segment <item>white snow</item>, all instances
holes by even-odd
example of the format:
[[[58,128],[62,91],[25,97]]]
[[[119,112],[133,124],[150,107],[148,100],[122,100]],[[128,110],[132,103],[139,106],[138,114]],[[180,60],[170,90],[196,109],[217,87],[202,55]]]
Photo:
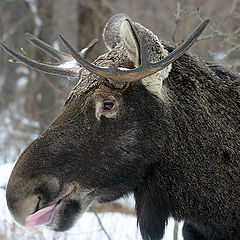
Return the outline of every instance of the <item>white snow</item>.
[[[0,181],[0,187],[6,186],[10,175],[14,165],[15,164],[9,163],[1,165],[0,166],[0,176],[1,174]]]
[[[34,35],[37,36],[39,35],[41,28],[43,24],[42,21],[39,16],[38,13],[37,1],[35,0],[26,0],[24,1],[28,3],[33,15],[34,22],[35,24]]]
[[[224,58],[228,55],[224,52],[216,52],[215,54],[214,52],[213,58],[215,62],[220,62],[224,60]]]
[[[79,68],[79,64],[77,63],[75,59],[74,60],[68,61],[64,63],[59,65],[58,68],[75,68],[75,67]]]
[[[134,196],[132,195],[128,196],[130,197],[125,198],[121,198],[115,201],[117,203],[121,204],[121,206],[126,207],[133,209],[134,209],[135,205],[135,203]]]
[[[25,66],[20,65],[20,67],[19,65],[16,69],[16,73],[18,74],[22,74],[29,75],[30,70],[29,72],[29,70],[30,69]]]
[[[52,45],[54,49],[59,50],[60,50],[59,41],[57,40],[55,40]]]
[[[41,101],[42,99],[42,94],[41,93],[37,93],[36,97],[38,101]]]
[[[2,88],[3,84],[6,79],[6,71],[2,71],[2,73],[0,75],[0,88]]]
[[[26,77],[21,77],[17,80],[16,85],[18,89],[22,88],[26,86],[28,82],[28,78]]]
[[[39,135],[39,122],[32,120],[21,113],[24,112],[24,101],[27,99],[24,97],[19,97],[16,103],[11,103],[1,112],[0,117],[0,158],[0,164],[8,162],[12,162],[16,160],[21,151],[33,140]],[[0,179],[2,179],[1,172],[0,173]]]

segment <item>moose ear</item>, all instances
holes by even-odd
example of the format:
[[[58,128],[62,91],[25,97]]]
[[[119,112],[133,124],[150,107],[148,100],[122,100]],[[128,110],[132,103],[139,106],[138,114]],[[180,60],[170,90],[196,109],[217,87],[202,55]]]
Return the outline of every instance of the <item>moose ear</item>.
[[[107,48],[110,50],[112,49],[118,44],[122,41],[122,42],[127,50],[129,59],[131,61],[134,63],[135,67],[139,66],[140,59],[139,58],[139,45],[131,19],[125,14],[120,13],[115,15],[111,18],[110,18],[105,27],[103,33],[103,39]]]
[[[127,49],[129,60],[133,62],[135,66],[135,67],[139,66],[139,45],[135,31],[129,19],[127,19],[122,23],[121,27],[120,32],[121,39],[123,42],[126,49]]]
[[[120,13],[119,13],[110,18],[106,25],[105,26],[103,32],[103,39],[107,48],[110,50],[114,48],[116,45],[120,43],[121,39],[120,32],[121,26],[124,21],[128,19],[130,19],[126,14]]]
[[[136,203],[136,210],[137,218],[141,233],[143,240],[155,240],[162,239],[165,229],[166,224],[167,226],[167,220],[170,214],[170,202],[167,194],[162,193],[154,187],[155,185],[147,181],[134,192]]]

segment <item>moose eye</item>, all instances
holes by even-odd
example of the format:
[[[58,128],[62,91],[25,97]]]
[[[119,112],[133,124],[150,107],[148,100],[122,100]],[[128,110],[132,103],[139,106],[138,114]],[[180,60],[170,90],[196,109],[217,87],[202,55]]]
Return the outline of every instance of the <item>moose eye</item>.
[[[103,105],[103,110],[106,111],[110,111],[114,109],[115,107],[115,103],[113,102],[104,102]]]
[[[101,101],[101,100],[97,102],[96,103],[96,116],[99,121],[100,119],[100,117],[103,116],[107,118],[116,118],[118,115],[118,105],[117,101],[111,100],[105,101]]]

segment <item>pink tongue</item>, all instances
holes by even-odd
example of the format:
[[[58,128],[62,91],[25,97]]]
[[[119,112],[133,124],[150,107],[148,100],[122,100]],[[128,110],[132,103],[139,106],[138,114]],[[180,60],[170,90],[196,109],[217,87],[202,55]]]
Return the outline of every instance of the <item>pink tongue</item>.
[[[27,217],[26,218],[26,227],[28,227],[30,229],[35,229],[36,226],[39,225],[45,224],[49,222],[56,204],[49,206],[42,209]]]

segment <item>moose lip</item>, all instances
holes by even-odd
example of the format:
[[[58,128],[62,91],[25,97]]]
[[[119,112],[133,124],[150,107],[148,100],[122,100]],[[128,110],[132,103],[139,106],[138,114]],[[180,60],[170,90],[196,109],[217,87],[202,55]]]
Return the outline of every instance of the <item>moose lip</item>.
[[[26,217],[25,222],[26,220],[26,222],[25,226],[29,229],[33,230],[34,229],[38,226],[45,224],[49,224],[51,221],[52,217],[54,214],[56,206],[61,202],[61,200],[56,204],[50,205],[41,209],[30,215]]]

